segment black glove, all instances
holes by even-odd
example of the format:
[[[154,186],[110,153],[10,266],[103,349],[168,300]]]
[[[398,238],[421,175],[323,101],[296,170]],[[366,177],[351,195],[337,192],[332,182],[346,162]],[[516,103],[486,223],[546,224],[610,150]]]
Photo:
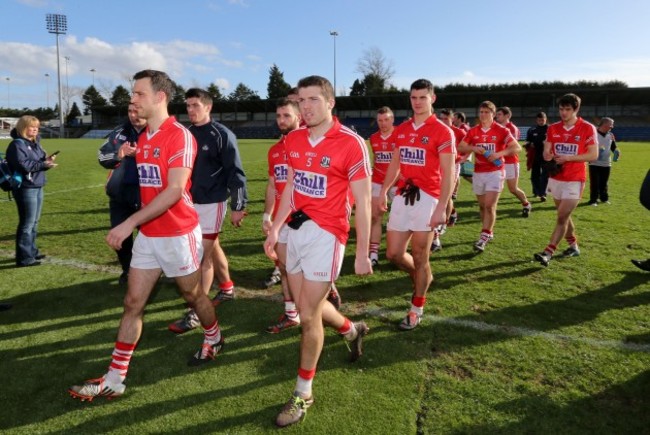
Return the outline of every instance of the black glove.
[[[548,175],[552,177],[558,175],[561,171],[563,166],[559,164],[554,160],[545,161],[543,163],[543,167],[546,171]]]
[[[419,187],[414,184],[411,179],[407,179],[405,186],[401,189],[401,194],[405,199],[405,205],[414,205],[416,201],[420,201],[420,191]]]

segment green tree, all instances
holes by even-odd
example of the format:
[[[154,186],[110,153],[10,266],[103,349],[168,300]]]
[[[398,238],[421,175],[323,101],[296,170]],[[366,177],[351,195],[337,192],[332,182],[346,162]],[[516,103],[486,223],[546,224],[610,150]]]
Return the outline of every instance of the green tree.
[[[364,96],[365,94],[365,82],[358,79],[355,79],[351,88],[350,95],[351,96]]]
[[[248,101],[259,100],[261,99],[257,93],[257,92],[248,87],[242,83],[239,83],[233,92],[228,95],[228,100],[233,101]]]
[[[73,104],[66,118],[66,124],[70,125],[78,117],[82,115],[82,114],[79,108],[76,103],[77,102],[73,102]]]
[[[185,102],[185,93],[186,91],[183,86],[180,85],[175,82],[173,83],[174,87],[174,93],[172,97],[170,102],[173,103],[180,104],[184,104]]]
[[[207,87],[206,91],[211,95],[213,101],[217,101],[224,100],[224,97],[220,89],[216,84],[212,83]]]
[[[118,85],[113,92],[110,101],[111,105],[118,107],[124,106],[128,106],[130,102],[131,96],[129,91],[122,85]]]
[[[291,89],[291,85],[290,85],[285,81],[284,76],[277,65],[273,64],[269,71],[269,81],[267,87],[267,98],[274,100],[282,97],[286,97]]]
[[[94,85],[90,85],[82,95],[82,102],[84,106],[84,114],[90,114],[90,109],[94,106],[104,106],[108,105],[106,100],[97,90]]]

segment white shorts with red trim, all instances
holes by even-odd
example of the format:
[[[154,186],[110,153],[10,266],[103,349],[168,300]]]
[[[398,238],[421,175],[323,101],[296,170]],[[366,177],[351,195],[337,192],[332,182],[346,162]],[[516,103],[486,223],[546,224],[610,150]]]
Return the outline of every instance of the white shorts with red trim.
[[[406,205],[404,197],[400,196],[396,197],[392,204],[387,225],[387,230],[404,232],[409,231],[431,231],[430,222],[433,213],[438,203],[438,199],[420,190],[420,200],[415,202],[414,205]]]
[[[280,228],[277,244],[278,243],[287,244],[288,240],[288,235],[291,230],[286,223]]]
[[[313,220],[308,220],[297,230],[289,229],[287,245],[287,254],[286,267],[287,273],[292,274],[302,273],[304,278],[311,281],[326,282],[332,282],[336,280],[340,273],[344,256],[345,246],[332,234],[322,229]]]
[[[472,180],[472,188],[475,195],[483,195],[488,192],[501,192],[503,189],[505,177],[504,171],[498,170],[499,171],[483,172],[474,172]]]
[[[217,234],[221,232],[223,223],[225,219],[227,208],[227,201],[222,202],[207,204],[193,204],[198,214],[202,234]]]
[[[518,179],[520,174],[520,165],[517,161],[517,163],[511,163],[505,164],[505,179],[507,180],[514,179]]]
[[[200,267],[203,252],[200,226],[197,225],[190,233],[181,236],[165,237],[149,237],[140,232],[134,242],[131,267],[139,269],[161,269],[167,277],[185,276],[197,271]]]
[[[559,181],[549,177],[547,188],[547,194],[551,194],[555,200],[580,200],[586,183],[579,181]]]

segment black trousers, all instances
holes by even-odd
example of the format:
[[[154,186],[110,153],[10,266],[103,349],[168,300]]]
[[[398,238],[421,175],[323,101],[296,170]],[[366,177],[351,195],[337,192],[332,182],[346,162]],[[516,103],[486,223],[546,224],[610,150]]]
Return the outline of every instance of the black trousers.
[[[595,203],[599,199],[603,202],[609,201],[608,190],[608,182],[611,170],[609,166],[605,167],[589,165],[590,183],[590,203]]]
[[[135,185],[134,189],[126,189],[122,198],[110,198],[109,203],[109,210],[111,229],[122,223],[140,208],[139,191],[139,187]],[[117,256],[123,271],[128,273],[132,256],[133,243],[134,239],[132,234],[123,241],[121,249],[116,250]]]
[[[548,181],[548,175],[545,168],[543,166],[543,158],[537,158],[537,155],[533,162],[531,169],[531,182],[533,191],[533,195],[537,197],[546,196],[546,192]]]

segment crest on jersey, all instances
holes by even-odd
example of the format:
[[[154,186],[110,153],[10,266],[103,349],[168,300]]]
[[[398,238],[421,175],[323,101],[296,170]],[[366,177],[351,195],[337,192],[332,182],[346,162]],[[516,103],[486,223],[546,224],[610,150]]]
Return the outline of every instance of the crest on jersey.
[[[155,158],[159,158],[160,156],[160,148],[156,147],[155,149],[154,147],[153,153],[153,157]]]
[[[330,166],[331,158],[328,156],[323,156],[320,163],[321,167],[325,168],[329,168]]]
[[[149,151],[147,150],[145,150],[144,153],[144,159],[147,159],[149,155]]]
[[[429,137],[427,136],[423,136],[421,139],[421,143],[425,145],[427,145],[429,142]]]

